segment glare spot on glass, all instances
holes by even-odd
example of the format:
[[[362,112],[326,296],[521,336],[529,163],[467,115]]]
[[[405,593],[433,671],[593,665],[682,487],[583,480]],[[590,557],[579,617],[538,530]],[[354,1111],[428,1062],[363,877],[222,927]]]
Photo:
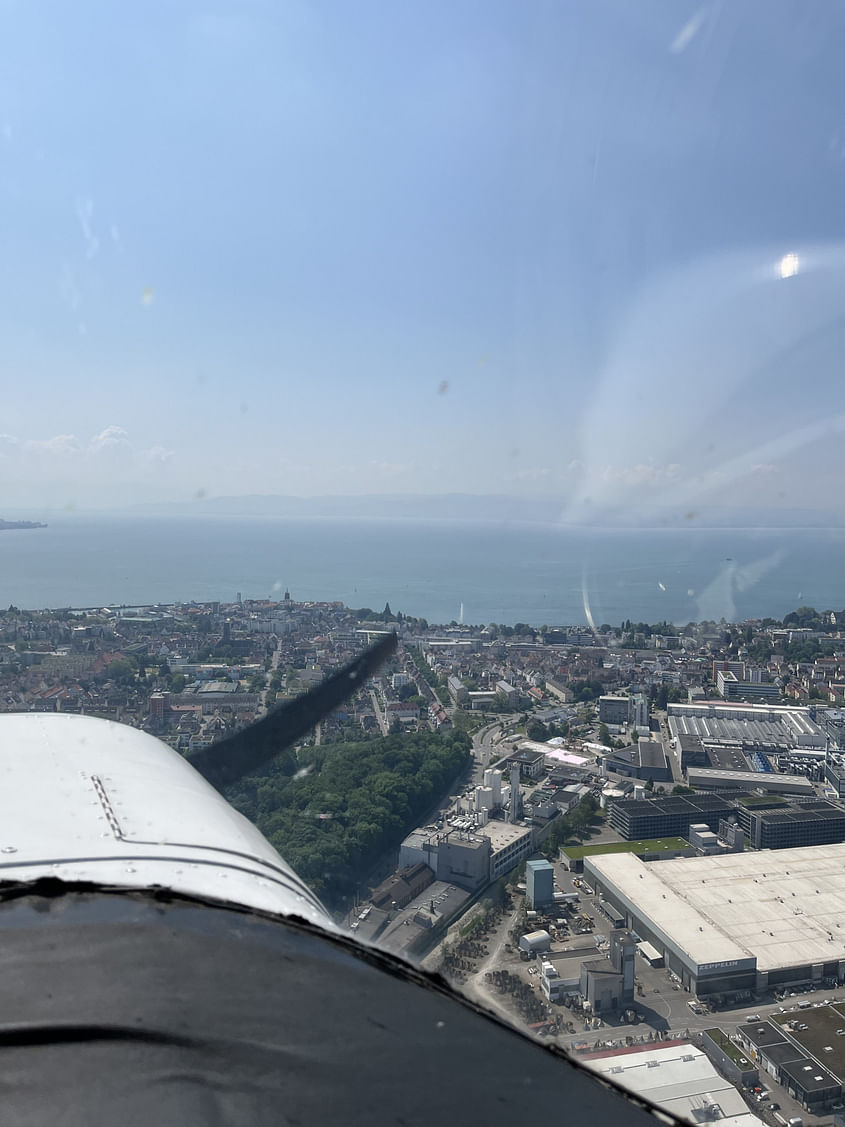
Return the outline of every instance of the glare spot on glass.
[[[778,265],[778,275],[782,280],[793,276],[797,274],[799,269],[799,261],[798,256],[791,252],[784,255]]]

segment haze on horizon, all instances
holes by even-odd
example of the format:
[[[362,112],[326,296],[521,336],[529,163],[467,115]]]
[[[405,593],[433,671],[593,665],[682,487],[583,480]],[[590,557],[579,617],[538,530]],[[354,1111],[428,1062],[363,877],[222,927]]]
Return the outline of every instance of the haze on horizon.
[[[845,127],[840,116],[845,80],[838,54],[845,17],[837,10],[775,0],[743,4],[670,2],[512,5],[501,0],[390,7],[381,4],[297,3],[154,2],[135,8],[85,0],[70,7],[9,2],[0,7],[0,213],[7,266],[0,283],[6,377],[0,453],[0,507],[6,511],[98,508],[236,494],[492,494],[559,499],[566,520],[664,506],[808,507],[842,516],[843,427],[838,366],[843,344]]]

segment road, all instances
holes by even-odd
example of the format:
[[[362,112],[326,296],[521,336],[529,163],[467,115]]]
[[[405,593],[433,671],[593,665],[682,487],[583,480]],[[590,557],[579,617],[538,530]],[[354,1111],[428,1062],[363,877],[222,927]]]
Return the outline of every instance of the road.
[[[375,689],[370,689],[370,695],[375,715],[383,736],[387,736],[389,732],[387,717],[380,707],[378,701]]]
[[[476,765],[473,772],[473,783],[480,783],[483,778],[484,769],[488,766],[491,760],[497,758],[505,749],[500,745],[511,736],[509,731],[518,720],[519,714],[508,714],[499,719],[486,725],[472,735],[473,753],[476,760]]]

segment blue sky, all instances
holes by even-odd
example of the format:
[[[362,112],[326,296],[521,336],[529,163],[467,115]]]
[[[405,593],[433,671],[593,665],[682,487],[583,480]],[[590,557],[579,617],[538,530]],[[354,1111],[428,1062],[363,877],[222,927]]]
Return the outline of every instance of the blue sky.
[[[0,423],[0,507],[83,507],[234,493],[472,492],[555,495],[571,517],[648,503],[842,507],[841,374],[845,215],[845,78],[839,61],[844,21],[831,6],[766,0],[744,3],[626,2],[290,3],[7,3],[0,3],[0,312],[4,395]]]

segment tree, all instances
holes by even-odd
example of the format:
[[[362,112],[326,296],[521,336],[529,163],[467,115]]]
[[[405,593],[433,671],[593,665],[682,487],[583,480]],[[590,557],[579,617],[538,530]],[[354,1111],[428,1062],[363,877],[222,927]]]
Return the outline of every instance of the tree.
[[[180,673],[176,673],[171,676],[170,691],[173,693],[180,693],[184,690],[186,682],[186,678],[184,674]]]
[[[607,725],[603,722],[599,724],[598,733],[598,742],[607,746],[611,746],[611,737]]]
[[[527,739],[537,742],[543,742],[549,738],[546,726],[541,721],[533,720],[527,726],[526,733]]]
[[[134,682],[136,674],[136,666],[129,660],[125,658],[117,658],[110,662],[105,671],[107,678],[112,680],[126,688]]]
[[[645,785],[645,789],[649,791],[654,791],[654,786],[655,786],[653,778],[649,776]]]

